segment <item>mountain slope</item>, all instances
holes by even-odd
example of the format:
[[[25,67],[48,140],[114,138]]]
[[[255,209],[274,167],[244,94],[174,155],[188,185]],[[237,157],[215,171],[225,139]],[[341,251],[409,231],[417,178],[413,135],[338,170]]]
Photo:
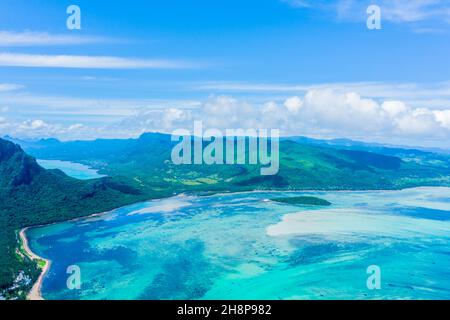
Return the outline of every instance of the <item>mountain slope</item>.
[[[260,166],[242,165],[182,165],[176,166],[171,163],[170,155],[174,143],[167,134],[143,134],[139,139],[60,142],[53,140],[43,140],[28,146],[26,150],[35,156],[44,159],[55,159],[81,162],[89,165],[112,177],[126,177],[138,182],[143,192],[151,193],[156,190],[183,191],[232,191],[262,189],[325,189],[329,190],[356,189],[394,189],[424,185],[450,185],[450,157],[424,152],[412,153],[408,150],[396,150],[397,154],[406,156],[389,155],[362,150],[357,150],[284,140],[280,141],[280,172],[275,176],[260,176]]]
[[[448,168],[450,165],[450,151],[448,150],[436,148],[410,147],[406,147],[390,145],[385,145],[377,143],[368,143],[359,141],[355,141],[347,139],[339,139],[323,140],[304,137],[289,137],[283,138],[283,140],[292,141],[302,144],[331,148],[358,151],[363,151],[392,156],[399,157],[406,161],[412,161],[423,164],[431,165],[440,164],[438,165],[445,164]]]
[[[32,279],[37,276],[36,265],[15,253],[17,245],[16,231],[24,227],[61,221],[108,210],[134,202],[163,197],[182,192],[227,192],[266,189],[287,190],[295,189],[300,190],[312,189],[334,190],[394,189],[419,186],[450,186],[450,168],[448,158],[430,153],[421,156],[425,161],[358,150],[299,143],[287,140],[280,141],[280,169],[278,174],[273,176],[261,176],[259,165],[174,165],[170,160],[173,145],[169,135],[159,134],[144,134],[138,139],[127,139],[62,142],[52,139],[21,143],[31,155],[43,159],[67,160],[84,163],[97,169],[110,177],[86,181],[73,179],[58,170],[46,170],[41,167],[16,144],[0,139],[0,227],[3,231],[0,235],[0,289],[9,288],[21,269]],[[26,288],[28,284],[23,284],[20,288]]]
[[[36,266],[25,258],[16,255],[17,240],[15,232],[21,228],[28,226],[57,222],[108,210],[144,199],[140,191],[132,187],[110,179],[101,179],[89,181],[76,180],[67,176],[59,170],[45,170],[36,163],[35,159],[25,154],[19,146],[7,141],[0,139],[0,230],[2,230],[0,234],[0,290],[10,287],[12,282],[19,274],[19,270],[24,270],[31,278],[36,276]]]

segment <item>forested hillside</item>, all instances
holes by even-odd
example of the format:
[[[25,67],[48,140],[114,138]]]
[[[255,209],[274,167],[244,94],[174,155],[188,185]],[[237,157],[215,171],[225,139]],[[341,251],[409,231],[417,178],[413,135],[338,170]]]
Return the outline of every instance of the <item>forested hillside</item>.
[[[32,278],[37,277],[36,266],[25,258],[17,254],[16,250],[18,242],[16,232],[23,227],[62,221],[115,208],[144,198],[140,191],[110,179],[102,179],[91,181],[83,181],[74,179],[67,176],[59,170],[45,170],[36,163],[35,159],[25,154],[19,146],[7,141],[0,139],[0,278],[0,289],[8,289],[19,274],[19,270],[24,270],[26,274]]]
[[[9,289],[22,270],[33,280],[37,275],[36,265],[15,252],[18,246],[17,231],[25,227],[62,221],[108,210],[139,201],[170,196],[181,192],[227,192],[257,190],[304,190],[308,189],[327,190],[395,189],[419,186],[450,186],[450,176],[449,161],[445,156],[418,152],[411,158],[411,152],[405,152],[409,158],[404,158],[372,152],[302,143],[284,139],[280,143],[280,167],[277,175],[269,176],[260,175],[260,165],[174,165],[171,160],[171,151],[176,142],[172,142],[169,135],[159,134],[144,134],[138,139],[61,142],[55,139],[41,140],[32,142],[18,141],[31,156],[26,154],[16,143],[0,139],[0,245],[0,289]],[[109,177],[85,181],[68,177],[62,171],[42,169],[34,158],[66,160],[84,163],[98,170]],[[25,289],[30,284],[21,284],[18,288]]]
[[[364,150],[324,146],[317,143],[306,143],[283,139],[280,143],[280,170],[276,176],[260,176],[260,166],[244,165],[219,165],[215,166],[201,165],[172,165],[171,160],[171,151],[176,142],[171,142],[170,135],[147,133],[136,139],[79,141],[63,142],[54,139],[37,141],[32,143],[24,143],[24,149],[36,158],[66,160],[85,163],[97,169],[102,173],[114,177],[120,176],[131,180],[144,190],[151,193],[155,190],[187,191],[194,190],[224,190],[228,191],[262,189],[324,189],[328,190],[381,189],[394,189],[424,185],[450,185],[450,156],[415,150],[384,148],[385,154]]]

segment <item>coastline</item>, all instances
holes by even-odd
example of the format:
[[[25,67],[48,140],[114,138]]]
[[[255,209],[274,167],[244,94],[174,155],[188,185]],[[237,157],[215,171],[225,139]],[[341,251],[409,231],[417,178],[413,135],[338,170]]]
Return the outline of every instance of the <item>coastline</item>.
[[[44,300],[41,294],[41,289],[44,277],[49,270],[51,264],[50,260],[43,258],[35,254],[30,248],[28,244],[28,239],[26,236],[26,232],[30,227],[26,227],[21,230],[19,234],[24,252],[31,260],[38,261],[44,261],[45,265],[41,268],[41,272],[37,280],[33,285],[32,289],[30,291],[27,295],[27,300]]]
[[[413,187],[402,188],[394,189],[290,189],[284,190],[278,189],[274,190],[266,189],[259,189],[243,191],[236,191],[224,192],[222,191],[212,192],[212,194],[204,195],[194,193],[196,192],[190,193],[187,192],[175,195],[174,196],[184,195],[193,196],[205,197],[222,196],[238,194],[261,193],[290,193],[288,192],[297,193],[303,193],[301,192],[310,193],[318,193],[316,192],[325,193],[331,192],[342,193],[349,193],[380,192],[394,192],[412,190],[416,189],[439,188],[450,188],[450,186],[415,186]]]
[[[450,188],[450,187],[440,186],[416,186],[418,187],[403,188],[397,189],[349,190],[342,189],[340,190],[310,190],[312,189],[304,190],[253,190],[229,192],[214,192],[208,195],[201,195],[194,193],[187,193],[185,192],[165,197],[148,199],[148,201],[157,200],[161,200],[175,197],[192,196],[207,197],[205,198],[216,196],[224,196],[236,194],[259,193],[264,193],[268,192],[273,193],[283,193],[290,192],[295,193],[326,192],[353,192],[357,193],[364,192],[393,192],[407,190],[433,188]],[[41,273],[39,277],[28,294],[27,295],[27,300],[44,300],[41,293],[41,289],[44,278],[51,266],[51,260],[43,258],[35,254],[30,248],[28,244],[28,239],[26,236],[26,231],[31,228],[47,226],[63,222],[61,221],[42,225],[27,227],[20,230],[19,234],[25,254],[31,259],[35,261],[44,261],[45,265],[41,269]],[[118,207],[118,208],[75,218],[64,221],[66,222],[73,222],[91,218],[100,217],[122,207]]]
[[[41,268],[41,273],[29,292],[26,297],[27,300],[35,300],[33,301],[45,300],[42,295],[41,292],[42,283],[45,276],[49,270],[51,265],[51,260],[41,257],[34,253],[30,248],[28,243],[28,239],[26,235],[26,231],[31,228],[48,226],[56,224],[62,222],[55,222],[47,224],[34,226],[24,228],[19,231],[19,235],[24,253],[29,258],[34,261],[42,261],[46,264]],[[66,222],[76,221],[89,218],[102,216],[114,210],[91,214],[68,220]]]

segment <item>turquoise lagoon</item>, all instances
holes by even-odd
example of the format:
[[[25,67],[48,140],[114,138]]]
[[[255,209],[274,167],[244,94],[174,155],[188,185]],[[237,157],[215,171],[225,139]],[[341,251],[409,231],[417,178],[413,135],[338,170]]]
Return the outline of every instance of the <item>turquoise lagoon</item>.
[[[54,160],[43,160],[39,159],[37,161],[39,165],[46,169],[58,169],[62,171],[69,176],[82,180],[86,180],[100,178],[105,176],[97,173],[98,171],[80,163],[76,163],[68,161]]]
[[[255,192],[207,196],[179,196],[127,206],[99,216],[32,229],[28,233],[32,250],[53,262],[43,282],[42,292],[44,299],[450,299],[450,188],[417,188],[398,191],[331,192]],[[331,207],[302,207],[272,202],[271,197],[313,195],[334,203]],[[81,290],[67,290],[67,268],[72,265],[80,266],[81,273]],[[377,265],[381,270],[381,290],[367,289],[367,267]]]

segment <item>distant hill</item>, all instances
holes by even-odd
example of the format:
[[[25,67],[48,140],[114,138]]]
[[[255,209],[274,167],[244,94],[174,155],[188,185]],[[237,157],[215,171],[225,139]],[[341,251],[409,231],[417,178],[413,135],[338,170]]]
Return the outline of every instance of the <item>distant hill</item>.
[[[412,161],[419,162],[423,164],[429,164],[433,165],[438,160],[450,164],[450,150],[448,150],[437,148],[411,147],[391,145],[385,145],[378,143],[370,143],[345,139],[331,139],[327,140],[321,139],[316,139],[300,136],[296,136],[292,137],[287,137],[282,139],[292,141],[302,144],[314,145],[331,148],[361,151],[371,152],[391,156],[399,157],[406,161]]]
[[[42,140],[29,145],[24,145],[25,150],[37,158],[75,161],[87,164],[112,177],[120,176],[139,182],[140,187],[148,192],[156,190],[187,191],[206,190],[210,191],[219,190],[225,191],[263,189],[325,189],[329,190],[344,189],[393,189],[423,185],[449,185],[450,156],[417,150],[385,148],[374,146],[347,147],[335,145],[326,145],[318,140],[293,139],[283,139],[280,143],[280,173],[275,176],[260,176],[259,166],[240,165],[226,166],[188,165],[174,166],[170,160],[171,149],[174,145],[169,135],[148,132],[137,139],[126,139],[60,142],[56,140]],[[377,147],[380,152],[373,152]]]
[[[450,155],[450,150],[446,149],[439,148],[412,146],[408,146],[365,142],[342,138],[338,139],[319,139],[311,138],[303,136],[292,136],[282,138],[284,139],[306,144],[312,144],[324,146],[343,148],[348,148],[356,150],[366,151],[370,151],[382,153],[393,154],[397,152],[403,152],[434,153]]]

